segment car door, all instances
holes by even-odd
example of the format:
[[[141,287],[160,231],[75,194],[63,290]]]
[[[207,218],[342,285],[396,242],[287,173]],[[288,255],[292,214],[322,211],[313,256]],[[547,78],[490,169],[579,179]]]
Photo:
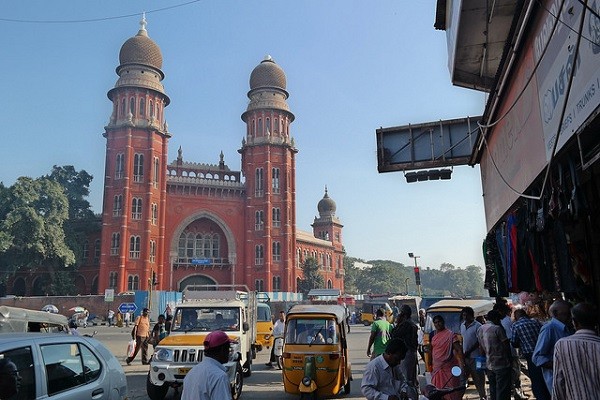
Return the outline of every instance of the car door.
[[[54,343],[50,342],[40,344],[40,351],[42,358],[44,377],[42,384],[42,389],[51,399],[62,400],[108,399],[110,395],[110,380],[106,379],[107,371],[101,357],[90,347],[79,341]]]

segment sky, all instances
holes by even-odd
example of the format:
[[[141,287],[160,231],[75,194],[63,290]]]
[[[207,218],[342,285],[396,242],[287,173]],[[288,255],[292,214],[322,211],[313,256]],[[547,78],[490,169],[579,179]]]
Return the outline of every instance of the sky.
[[[6,1],[0,14],[0,70],[3,98],[0,114],[2,133],[0,181],[10,187],[19,176],[38,177],[49,173],[54,165],[72,165],[93,175],[89,200],[95,212],[101,213],[106,139],[102,136],[113,107],[106,95],[118,78],[115,72],[121,45],[137,33],[142,12],[146,12],[148,35],[160,46],[163,57],[164,87],[172,102],[165,111],[170,133],[169,162],[174,160],[181,145],[184,160],[217,164],[221,150],[230,169],[241,170],[239,150],[246,129],[240,117],[247,107],[250,72],[269,54],[286,73],[289,106],[296,118],[290,129],[298,150],[296,168],[297,228],[309,232],[325,187],[337,206],[336,214],[344,224],[343,241],[348,255],[366,260],[387,259],[413,266],[409,251],[418,256],[419,266],[435,268],[446,262],[457,266],[484,265],[481,249],[486,230],[479,167],[455,166],[451,180],[407,184],[402,172],[378,174],[375,129],[483,114],[485,94],[451,85],[445,32],[434,30],[435,0],[384,0],[372,1],[336,0],[270,1],[264,0],[178,0],[144,1],[140,0],[88,2],[60,0]]]

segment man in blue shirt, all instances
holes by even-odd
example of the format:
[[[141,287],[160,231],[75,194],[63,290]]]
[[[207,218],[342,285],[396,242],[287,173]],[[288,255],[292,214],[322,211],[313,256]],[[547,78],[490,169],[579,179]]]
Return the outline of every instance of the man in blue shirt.
[[[553,356],[555,343],[561,338],[569,336],[573,333],[571,326],[571,304],[563,300],[557,300],[549,307],[549,313],[552,319],[541,328],[539,336],[532,356],[532,360],[535,365],[542,368],[542,372],[548,391],[552,393]]]

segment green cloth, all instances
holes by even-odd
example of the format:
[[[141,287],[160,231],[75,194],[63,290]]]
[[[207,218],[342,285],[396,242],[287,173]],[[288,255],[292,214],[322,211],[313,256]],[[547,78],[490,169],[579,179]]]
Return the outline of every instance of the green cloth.
[[[373,349],[372,353],[377,356],[385,352],[386,344],[390,337],[391,327],[390,323],[384,319],[380,319],[374,321],[371,326],[371,332],[376,332],[376,334],[373,345]]]

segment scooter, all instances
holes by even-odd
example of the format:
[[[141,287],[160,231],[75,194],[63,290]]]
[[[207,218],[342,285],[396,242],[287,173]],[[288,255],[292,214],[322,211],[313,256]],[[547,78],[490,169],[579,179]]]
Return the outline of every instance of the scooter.
[[[277,367],[280,371],[282,369],[283,363],[282,357],[283,351],[283,345],[284,341],[283,337],[276,337],[273,344],[274,348],[273,347],[274,355],[276,358],[277,363]]]
[[[449,379],[442,388],[436,388],[435,386],[430,384],[425,386],[422,390],[423,395],[419,398],[425,400],[441,400],[445,399],[445,396],[452,393],[466,390],[466,385],[461,385],[456,387],[448,388],[445,386],[449,383]],[[457,366],[452,368],[451,372],[454,377],[459,377],[462,373],[462,369]]]

